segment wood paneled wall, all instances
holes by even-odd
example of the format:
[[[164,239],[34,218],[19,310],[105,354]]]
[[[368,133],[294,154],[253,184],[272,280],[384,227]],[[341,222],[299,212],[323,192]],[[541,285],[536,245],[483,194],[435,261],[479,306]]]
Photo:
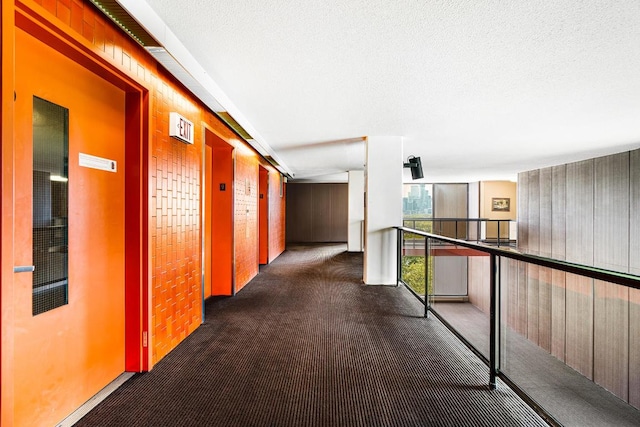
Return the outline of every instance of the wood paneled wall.
[[[508,219],[516,219],[517,211],[518,187],[515,182],[505,181],[484,181],[476,183],[470,183],[468,189],[469,193],[468,218]],[[489,257],[468,257],[468,291],[469,301],[488,314],[490,303],[490,297],[488,292],[490,277]],[[510,198],[510,210],[505,212],[497,211],[492,211],[492,201],[493,197]],[[496,223],[486,223],[486,238],[498,238],[498,228]],[[509,238],[509,228],[501,225],[500,238]],[[476,237],[475,227],[472,223],[469,229],[469,237],[472,239]]]
[[[567,165],[566,182],[554,185],[566,185],[566,260],[587,265],[593,265],[593,223],[594,189],[593,160],[588,160]],[[593,356],[593,280],[568,274],[566,278],[566,289],[565,296],[566,318],[565,363],[592,380]]]
[[[507,262],[503,280],[503,293],[506,304],[505,320],[511,328],[536,343],[573,368],[636,407],[640,407],[640,291],[534,266]],[[640,150],[627,152],[519,174],[518,201],[518,245],[520,250],[538,255],[625,272],[640,274]]]
[[[631,289],[629,292],[629,402],[636,407],[640,408],[640,290]],[[630,153],[630,215],[634,215],[630,221],[629,244],[630,251],[629,256],[629,272],[636,275],[640,275],[640,223],[638,216],[640,212],[640,150],[635,150]]]
[[[629,184],[630,168],[630,152],[599,158],[594,160],[594,207],[594,264],[599,267],[620,271],[628,271],[629,266],[630,188]],[[628,400],[629,292],[628,288],[595,280],[594,287],[594,324],[595,328],[594,341],[594,380],[623,399]]]
[[[464,295],[464,289],[468,283],[467,264],[467,257],[458,256],[454,257],[433,257],[433,269],[434,291],[436,295]],[[468,218],[468,183],[439,183],[433,185],[433,218]],[[448,237],[466,236],[467,223],[444,222],[439,224],[434,224],[434,232]]]
[[[314,184],[306,183],[291,183],[287,185],[286,204],[286,242],[346,242],[348,237],[348,184],[338,183],[318,183]]]
[[[466,218],[468,215],[468,183],[460,184],[456,183],[450,184],[433,184],[433,218]]]
[[[490,258],[482,256],[473,256],[467,257],[468,261],[467,269],[468,271],[468,288],[467,290],[470,302],[481,310],[486,313],[490,313],[490,293],[486,291],[490,288]]]

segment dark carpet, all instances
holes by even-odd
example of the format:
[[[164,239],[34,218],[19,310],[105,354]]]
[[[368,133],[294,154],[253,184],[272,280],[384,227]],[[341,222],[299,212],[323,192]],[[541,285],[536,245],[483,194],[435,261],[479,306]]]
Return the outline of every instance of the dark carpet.
[[[206,322],[149,372],[134,376],[75,425],[80,426],[536,426],[546,424],[502,383],[492,392],[488,387],[488,368],[436,320],[423,318],[423,305],[403,287],[362,285],[362,255],[345,252],[345,245],[291,246],[271,264],[262,268],[260,274],[235,297],[211,299],[206,305]]]

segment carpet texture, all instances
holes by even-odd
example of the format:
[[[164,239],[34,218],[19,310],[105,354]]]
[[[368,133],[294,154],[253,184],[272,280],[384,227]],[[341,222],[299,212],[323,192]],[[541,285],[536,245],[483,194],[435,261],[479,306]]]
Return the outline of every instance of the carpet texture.
[[[362,284],[362,255],[345,252],[345,245],[292,245],[235,297],[212,299],[206,302],[206,322],[149,372],[134,376],[76,424],[80,426],[507,426],[541,426],[546,424],[507,387],[500,383],[494,392],[488,389],[488,368],[435,319],[424,319],[422,304],[404,288],[389,286],[366,286]]]

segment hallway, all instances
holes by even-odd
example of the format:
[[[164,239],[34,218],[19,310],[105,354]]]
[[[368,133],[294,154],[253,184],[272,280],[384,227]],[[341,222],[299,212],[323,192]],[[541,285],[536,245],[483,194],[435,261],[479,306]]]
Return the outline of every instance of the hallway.
[[[488,389],[488,368],[435,319],[424,319],[422,304],[403,287],[361,285],[362,254],[345,252],[345,245],[292,246],[268,266],[262,267],[259,275],[235,297],[211,299],[206,303],[206,322],[149,372],[136,375],[75,425],[82,426],[387,426],[393,425],[440,426],[530,426],[546,424],[501,382],[495,392]]]

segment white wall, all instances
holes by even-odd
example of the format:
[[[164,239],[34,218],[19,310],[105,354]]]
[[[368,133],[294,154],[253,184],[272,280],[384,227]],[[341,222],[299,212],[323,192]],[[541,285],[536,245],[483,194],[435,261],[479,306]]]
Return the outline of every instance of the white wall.
[[[364,171],[348,171],[348,252],[362,252],[364,239],[362,225],[365,217],[364,200],[364,190],[365,186],[364,177]]]
[[[402,225],[402,200],[403,168],[402,137],[367,137],[366,144],[365,186],[366,195],[365,224],[366,233],[365,237],[364,270],[363,276],[365,284],[396,284],[396,231],[392,227]]]

